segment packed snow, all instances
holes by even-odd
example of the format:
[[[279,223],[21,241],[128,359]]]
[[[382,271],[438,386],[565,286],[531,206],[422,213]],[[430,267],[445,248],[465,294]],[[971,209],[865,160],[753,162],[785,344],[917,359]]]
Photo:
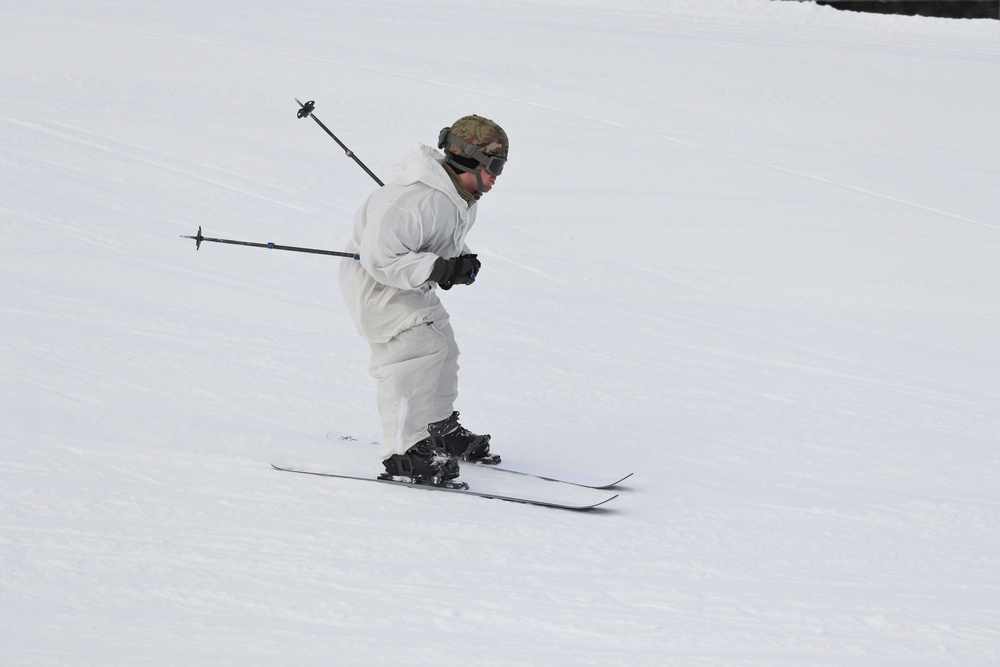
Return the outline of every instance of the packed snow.
[[[1000,35],[997,22],[844,13],[807,3],[760,0],[540,0],[479,4],[442,0],[351,2],[8,0],[0,6],[0,319],[0,654],[6,666],[349,665],[653,665],[749,667],[995,665],[1000,659],[1000,190]],[[372,451],[326,440],[329,430],[379,436],[367,347],[348,318],[336,281],[340,258],[183,240],[184,234],[342,250],[357,206],[376,185],[313,121],[296,118],[296,99],[316,101],[315,115],[383,179],[406,151],[469,112],[495,119],[511,137],[510,163],[484,200],[468,243],[484,262],[477,283],[444,294],[463,353],[459,409],[468,428],[492,434],[494,452],[541,466],[592,474],[634,474],[601,510],[578,512],[273,471],[270,462],[298,460],[334,467],[350,457],[375,476],[381,467]],[[469,471],[470,484],[529,484],[494,471]]]

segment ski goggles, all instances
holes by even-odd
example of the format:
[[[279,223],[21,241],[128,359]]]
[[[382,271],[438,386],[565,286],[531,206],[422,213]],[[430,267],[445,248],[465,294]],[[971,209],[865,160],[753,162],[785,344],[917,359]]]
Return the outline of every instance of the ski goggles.
[[[481,159],[480,162],[487,171],[489,173],[494,176],[499,176],[502,172],[507,160],[506,158],[498,156],[484,155],[486,159],[485,164]]]
[[[505,157],[485,154],[477,148],[464,140],[456,136],[450,132],[450,127],[443,128],[439,136],[439,148],[444,149],[446,145],[450,144],[456,146],[462,151],[462,155],[469,157],[475,160],[493,176],[499,176],[502,172],[507,160]]]

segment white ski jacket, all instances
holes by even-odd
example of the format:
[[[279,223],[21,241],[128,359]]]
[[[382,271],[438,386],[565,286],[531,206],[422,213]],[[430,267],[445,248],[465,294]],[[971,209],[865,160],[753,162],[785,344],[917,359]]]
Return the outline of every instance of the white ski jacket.
[[[436,260],[470,253],[464,241],[475,220],[477,206],[464,201],[442,165],[443,154],[422,144],[409,151],[393,175],[393,182],[373,192],[356,213],[353,235],[346,251],[360,255],[360,261],[345,261],[340,268],[340,287],[349,311],[360,333],[372,343],[385,343],[404,330],[429,322],[446,323],[448,316],[435,293],[437,285],[427,282]]]

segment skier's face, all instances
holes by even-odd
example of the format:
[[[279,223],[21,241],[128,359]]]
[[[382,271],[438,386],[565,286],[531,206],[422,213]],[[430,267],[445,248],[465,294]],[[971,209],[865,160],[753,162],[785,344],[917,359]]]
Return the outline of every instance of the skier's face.
[[[484,187],[487,191],[491,189],[496,183],[498,176],[495,176],[489,172],[486,168],[482,168],[480,171],[481,176]]]
[[[469,193],[474,194],[479,191],[479,184],[476,173],[470,173],[466,172],[459,175],[459,181],[462,185]],[[484,168],[481,168],[478,175],[482,182],[482,193],[489,192],[495,184],[498,177],[491,174]]]

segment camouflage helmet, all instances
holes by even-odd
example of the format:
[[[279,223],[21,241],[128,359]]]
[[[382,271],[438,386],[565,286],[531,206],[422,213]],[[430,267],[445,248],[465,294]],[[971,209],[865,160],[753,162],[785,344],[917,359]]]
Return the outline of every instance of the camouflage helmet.
[[[509,145],[508,137],[502,128],[492,120],[476,115],[468,115],[459,119],[449,128],[449,132],[453,137],[461,139],[488,155],[493,155],[506,158],[508,153]],[[458,146],[451,143],[446,150],[460,155],[465,152]]]
[[[463,171],[471,171],[481,166],[498,176],[507,158],[509,146],[508,138],[504,130],[494,121],[478,115],[468,115],[457,120],[452,126],[443,128],[440,133],[438,147],[444,150],[448,162],[458,167]]]

